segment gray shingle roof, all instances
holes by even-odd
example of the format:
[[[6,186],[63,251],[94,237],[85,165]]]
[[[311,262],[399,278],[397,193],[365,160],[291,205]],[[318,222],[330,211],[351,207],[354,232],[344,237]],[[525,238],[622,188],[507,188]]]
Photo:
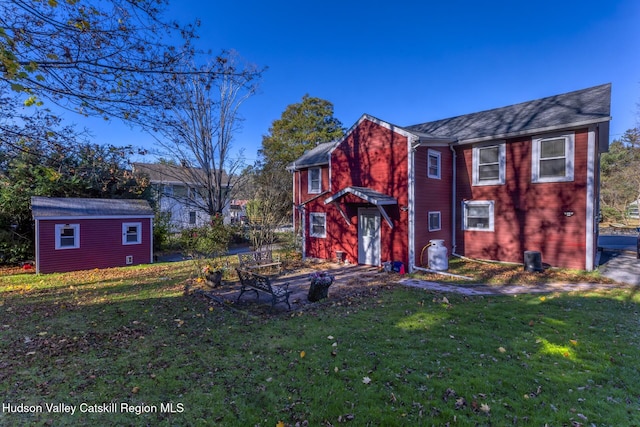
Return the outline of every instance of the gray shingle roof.
[[[202,169],[198,168],[193,168],[161,163],[154,164],[148,163],[133,163],[133,169],[134,173],[147,175],[152,183],[157,184],[174,184],[181,185],[202,186],[206,181],[206,176]],[[226,183],[227,175],[223,173],[223,179]]]
[[[611,83],[593,87],[490,110],[404,127],[407,131],[429,135],[426,137],[454,138],[461,142],[493,138],[503,138],[526,134],[539,133],[561,128],[608,121],[610,116]]]
[[[331,150],[340,142],[335,140],[334,142],[322,143],[312,149],[307,151],[288,167],[288,169],[298,169],[321,165],[329,163],[329,158]]]
[[[109,216],[154,216],[153,210],[146,200],[114,199],[74,198],[55,198],[35,196],[31,198],[32,212],[34,219],[53,217],[57,217],[61,218],[70,217]]]

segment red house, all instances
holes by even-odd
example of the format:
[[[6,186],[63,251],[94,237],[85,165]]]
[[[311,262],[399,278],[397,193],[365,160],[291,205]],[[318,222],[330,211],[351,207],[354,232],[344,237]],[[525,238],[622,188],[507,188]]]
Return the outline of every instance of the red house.
[[[32,214],[35,221],[35,243],[36,273],[63,272],[149,263],[153,262],[153,224],[154,212],[147,201],[138,200],[32,197]]]
[[[294,194],[294,222],[303,235],[303,256],[331,260],[339,256],[352,263],[378,265],[386,261],[401,261],[411,271],[427,264],[425,249],[431,240],[443,238],[449,253],[480,259],[522,263],[524,251],[539,251],[544,262],[553,266],[592,270],[595,266],[599,203],[599,155],[608,149],[611,84],[598,86],[491,110],[405,127],[396,126],[365,114],[348,131],[342,140],[317,146],[292,163]]]

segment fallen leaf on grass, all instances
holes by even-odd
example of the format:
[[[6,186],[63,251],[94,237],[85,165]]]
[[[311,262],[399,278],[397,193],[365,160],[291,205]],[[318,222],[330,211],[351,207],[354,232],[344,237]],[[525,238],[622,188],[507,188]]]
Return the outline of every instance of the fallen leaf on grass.
[[[371,380],[368,376],[364,376],[362,381],[364,384],[368,384],[372,381]]]
[[[300,358],[304,358],[306,356],[306,352],[305,351],[301,351],[300,354]]]
[[[505,353],[506,351],[507,350],[503,347],[499,347],[498,350],[500,353]]]
[[[488,404],[484,403],[482,405],[481,403],[480,410],[483,412],[487,414],[490,413],[490,406]]]

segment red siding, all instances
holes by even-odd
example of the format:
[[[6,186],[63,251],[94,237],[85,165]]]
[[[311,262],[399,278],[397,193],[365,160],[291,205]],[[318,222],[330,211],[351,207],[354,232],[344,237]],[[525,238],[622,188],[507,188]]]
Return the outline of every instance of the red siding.
[[[151,247],[151,220],[147,218],[141,219],[128,218],[124,219],[39,220],[39,255],[38,260],[40,273],[61,272],[122,266],[126,265],[126,256],[133,255],[133,264],[142,264],[152,262]],[[80,248],[55,250],[55,224],[80,224]],[[122,245],[122,223],[142,222],[142,243],[135,245]]]
[[[555,266],[584,269],[586,248],[586,216],[588,131],[582,130],[575,133],[574,182],[546,183],[531,183],[531,138],[512,139],[506,142],[506,185],[472,186],[472,146],[458,148],[458,193],[458,207],[465,200],[494,200],[495,232],[471,231],[462,231],[462,209],[458,217],[457,252],[467,257],[522,263],[524,250],[541,251],[543,262]],[[574,212],[569,218],[563,212]]]
[[[408,178],[407,137],[369,120],[364,120],[336,147],[331,156],[331,179],[330,190],[332,194],[350,186],[365,187],[396,198],[399,204],[385,207],[395,227],[391,228],[381,217],[381,261],[390,260],[408,262],[408,213],[399,208],[408,205]],[[357,264],[358,256],[358,220],[357,207],[371,206],[357,197],[345,197],[339,201],[341,207],[350,219],[351,224],[347,223],[335,206],[324,205],[324,201],[330,194],[306,205],[306,212],[327,212],[327,238],[313,238],[307,234],[305,255],[325,259],[333,259],[337,250],[344,251],[349,262]],[[300,186],[301,193],[305,191],[304,185]]]
[[[443,239],[450,253],[452,248],[452,236],[451,227],[452,215],[451,210],[452,188],[452,153],[447,145],[446,147],[419,148],[415,154],[415,168],[414,172],[415,180],[415,228],[414,232],[415,240],[415,266],[427,266],[427,253],[422,251],[431,239]],[[428,150],[439,152],[441,160],[441,170],[440,179],[428,178],[427,171]],[[428,212],[441,212],[441,230],[429,232]]]

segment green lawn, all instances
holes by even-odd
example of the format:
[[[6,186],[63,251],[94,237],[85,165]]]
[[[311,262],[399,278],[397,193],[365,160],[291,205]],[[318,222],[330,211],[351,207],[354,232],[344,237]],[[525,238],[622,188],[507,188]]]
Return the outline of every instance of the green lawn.
[[[140,267],[37,276],[26,274],[0,277],[0,386],[2,394],[0,425],[182,426],[186,425],[263,426],[290,425],[444,425],[621,426],[640,425],[640,312],[636,290],[617,290],[604,293],[475,297],[447,295],[393,285],[340,300],[328,300],[294,312],[265,315],[249,302],[240,307],[247,315],[215,305],[196,295],[185,295],[184,285],[193,268],[188,262]],[[75,406],[74,415],[52,412],[54,403]],[[35,412],[17,413],[23,404]]]

